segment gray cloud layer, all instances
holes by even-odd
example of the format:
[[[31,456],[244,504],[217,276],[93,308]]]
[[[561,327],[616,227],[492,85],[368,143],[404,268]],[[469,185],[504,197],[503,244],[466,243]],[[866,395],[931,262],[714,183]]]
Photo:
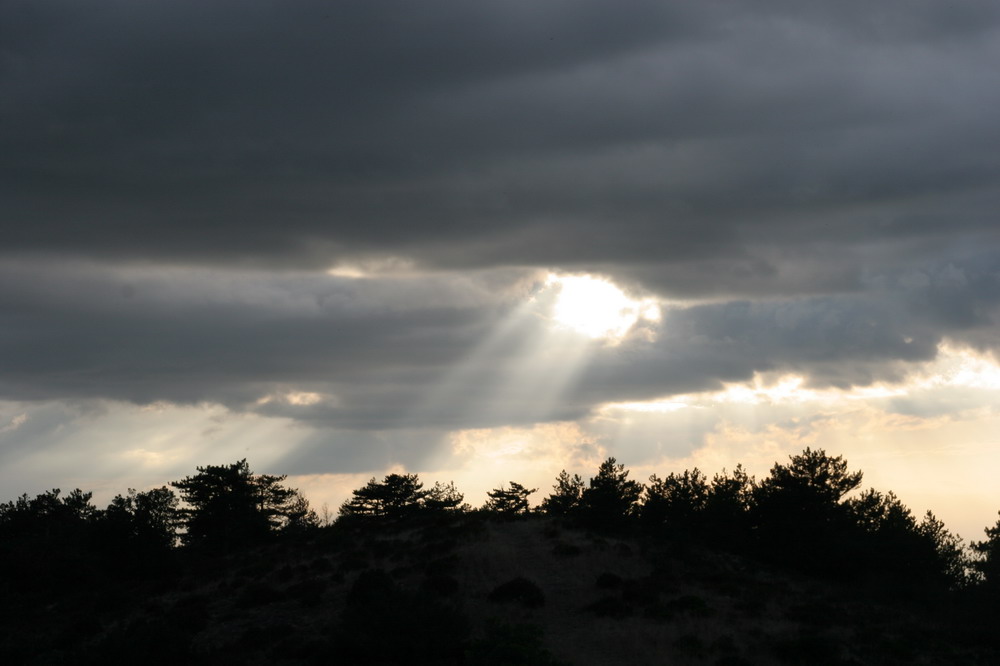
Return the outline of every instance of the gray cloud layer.
[[[91,264],[8,263],[0,273],[1,359],[0,398],[22,399],[102,397],[144,403],[164,400],[187,404],[205,401],[348,428],[471,427],[583,416],[596,404],[717,388],[721,381],[749,380],[755,371],[792,371],[806,374],[815,385],[846,386],[902,377],[907,363],[932,359],[942,338],[994,348],[1000,307],[1000,268],[994,260],[973,272],[949,264],[930,272],[913,272],[880,281],[864,293],[759,301],[730,301],[668,308],[652,342],[637,333],[616,347],[587,342],[582,356],[558,351],[568,344],[544,317],[551,292],[538,272],[514,270],[354,279],[305,273],[236,272],[231,270],[103,267]],[[556,396],[552,372],[575,372],[574,381]],[[296,404],[280,397],[297,391],[320,394],[311,404]],[[546,413],[537,411],[546,396],[554,400]],[[446,392],[428,405],[435,388]]]
[[[864,264],[932,256],[959,234],[995,242],[1000,136],[993,112],[1000,104],[998,13],[995,3],[838,3],[702,3],[672,6],[661,2],[608,3],[349,3],[89,3],[7,2],[4,11],[0,145],[7,251],[49,251],[201,262],[217,261],[325,265],[353,253],[404,254],[437,265],[552,264],[605,267],[676,293],[793,292],[851,287]]]
[[[0,397],[17,400],[109,398],[131,401],[211,402],[348,428],[461,427],[583,416],[597,403],[705,389],[771,369],[803,372],[816,384],[843,386],[902,376],[908,363],[929,359],[945,337],[986,349],[997,349],[1000,182],[1000,7],[994,2],[789,3],[538,2],[79,2],[15,0],[0,7],[0,226]],[[524,319],[484,358],[481,343],[539,288],[546,268],[602,272],[636,289],[676,299],[655,342],[635,339],[596,351],[546,416],[533,409],[530,376],[510,376],[519,354],[545,333],[540,319]],[[413,274],[352,281],[318,272],[336,263],[388,257],[417,262]],[[464,389],[432,409],[424,394],[465,360]],[[309,406],[261,398],[286,391],[310,391],[329,396]]]

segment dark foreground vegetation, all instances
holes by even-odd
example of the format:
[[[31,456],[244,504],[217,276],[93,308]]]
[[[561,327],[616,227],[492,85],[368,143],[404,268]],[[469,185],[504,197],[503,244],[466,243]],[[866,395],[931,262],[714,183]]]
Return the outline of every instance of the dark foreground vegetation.
[[[252,473],[246,461],[198,468],[196,474],[161,488],[116,496],[104,510],[93,506],[89,492],[57,490],[0,504],[0,664],[498,664],[996,664],[1000,655],[1000,522],[967,549],[930,511],[919,519],[890,492],[860,491],[862,476],[840,458],[807,449],[757,481],[740,468],[708,478],[697,468],[640,483],[611,458],[588,481],[564,471],[536,510],[528,502],[535,490],[513,482],[491,491],[484,506],[474,510],[451,483],[425,488],[416,475],[392,474],[355,490],[334,521],[319,519],[299,492],[284,485],[285,477]]]

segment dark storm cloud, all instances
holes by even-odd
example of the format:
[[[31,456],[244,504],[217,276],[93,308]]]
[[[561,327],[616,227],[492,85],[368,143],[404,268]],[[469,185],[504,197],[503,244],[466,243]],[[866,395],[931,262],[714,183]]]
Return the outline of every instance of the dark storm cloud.
[[[795,293],[851,289],[867,265],[933,258],[943,240],[957,235],[996,244],[1000,139],[993,113],[1000,100],[998,13],[995,3],[837,3],[626,3],[370,3],[182,2],[110,3],[12,2],[3,8],[1,170],[6,251],[47,251],[182,261],[328,266],[334,258],[357,254],[406,255],[439,266],[552,265],[599,268],[674,294]]]
[[[815,385],[846,386],[902,377],[910,364],[932,358],[942,339],[997,350],[1000,182],[1000,7],[995,2],[765,3],[563,2],[73,2],[11,0],[0,8],[0,399],[20,400],[108,398],[133,402],[213,403],[347,429],[459,428],[582,416],[599,403],[710,389],[766,371],[799,371]],[[507,370],[545,329],[542,319],[527,317],[485,358],[480,345],[540,286],[544,269],[600,272],[638,291],[678,299],[653,343],[635,339],[597,351],[564,396],[539,413],[530,369]],[[318,272],[336,263],[387,260],[413,263],[411,273],[354,281]],[[461,363],[468,364],[454,392],[430,406],[425,395]]]

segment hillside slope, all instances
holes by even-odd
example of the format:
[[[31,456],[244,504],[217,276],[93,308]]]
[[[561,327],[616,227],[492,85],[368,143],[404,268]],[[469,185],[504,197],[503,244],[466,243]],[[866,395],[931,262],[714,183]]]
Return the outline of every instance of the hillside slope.
[[[344,524],[238,553],[210,556],[179,552],[174,566],[143,578],[124,579],[38,596],[28,592],[3,600],[5,632],[0,655],[9,664],[109,663],[316,664],[324,663],[543,664],[877,664],[1000,663],[1000,654],[987,619],[956,612],[950,599],[901,599],[778,571],[726,553],[677,540],[652,540],[636,535],[599,534],[539,517],[500,522],[469,514],[446,521]]]

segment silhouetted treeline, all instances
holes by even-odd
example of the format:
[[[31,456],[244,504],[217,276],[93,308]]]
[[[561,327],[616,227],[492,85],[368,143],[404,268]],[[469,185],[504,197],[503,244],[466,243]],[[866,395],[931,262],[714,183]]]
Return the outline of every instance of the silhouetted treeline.
[[[650,476],[646,485],[630,478],[630,472],[612,457],[603,462],[589,480],[562,470],[549,493],[534,508],[528,499],[538,491],[511,480],[490,491],[484,504],[474,509],[452,482],[425,487],[417,474],[390,474],[354,490],[334,520],[321,521],[300,492],[285,485],[286,477],[252,473],[247,461],[196,468],[196,474],[147,491],[128,490],[101,509],[93,505],[91,494],[78,489],[64,495],[57,489],[0,504],[0,594],[5,600],[2,619],[29,622],[34,611],[40,618],[71,595],[99,589],[97,603],[120,603],[112,598],[136,583],[162,585],[194,566],[212,569],[235,555],[271,545],[322,540],[325,534],[377,532],[387,526],[468,524],[478,521],[524,521],[538,517],[597,534],[625,535],[667,545],[694,544],[821,579],[910,598],[938,598],[992,608],[1000,598],[1000,522],[986,530],[986,538],[966,548],[930,511],[918,518],[890,491],[862,490],[862,472],[851,470],[844,458],[809,449],[773,466],[765,479],[754,479],[741,466],[709,476],[697,469]],[[365,648],[359,616],[345,616],[342,637],[359,656]],[[445,594],[452,584],[445,575],[429,577],[430,590]],[[403,607],[421,605],[409,592],[394,591]],[[351,602],[368,612],[364,595]],[[86,633],[87,618],[80,616],[80,631]],[[568,555],[573,547],[564,545],[561,552]]]
[[[784,463],[776,463],[766,478],[757,481],[739,466],[709,478],[697,468],[650,478],[645,485],[629,478],[629,470],[610,457],[588,481],[563,471],[538,508],[531,509],[528,497],[537,491],[513,481],[490,491],[483,507],[473,510],[452,482],[425,489],[417,474],[388,474],[381,482],[373,478],[340,507],[338,521],[393,520],[476,511],[485,515],[509,517],[544,514],[603,530],[637,529],[666,538],[694,540],[823,576],[901,586],[1000,586],[1000,524],[986,530],[986,539],[967,548],[929,511],[919,519],[893,493],[870,489],[859,493],[863,473],[849,470],[843,458],[807,449]],[[91,504],[91,494],[77,489],[63,496],[58,489],[0,504],[0,555],[8,571],[45,572],[44,576],[22,576],[7,585],[40,580],[54,585],[67,568],[135,574],[165,566],[176,547],[208,551],[230,551],[284,535],[320,529],[320,521],[299,491],[282,485],[286,477],[252,473],[245,459],[229,465],[199,467],[196,474],[160,488],[117,495],[103,511]]]

